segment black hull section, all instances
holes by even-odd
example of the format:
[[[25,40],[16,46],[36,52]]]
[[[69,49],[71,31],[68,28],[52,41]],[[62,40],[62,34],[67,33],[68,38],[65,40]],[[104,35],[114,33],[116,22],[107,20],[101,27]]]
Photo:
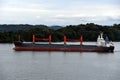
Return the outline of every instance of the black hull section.
[[[43,44],[29,43],[15,42],[14,41],[15,46],[14,50],[19,51],[72,51],[76,52],[74,51],[79,52],[113,52],[114,50],[114,46],[107,47],[92,45],[71,45],[57,44]]]

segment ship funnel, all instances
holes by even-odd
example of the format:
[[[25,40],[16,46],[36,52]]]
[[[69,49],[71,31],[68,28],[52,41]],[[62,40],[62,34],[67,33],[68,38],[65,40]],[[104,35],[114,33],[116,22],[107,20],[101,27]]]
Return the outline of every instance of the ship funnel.
[[[103,33],[101,33],[100,36],[101,39],[103,39]]]

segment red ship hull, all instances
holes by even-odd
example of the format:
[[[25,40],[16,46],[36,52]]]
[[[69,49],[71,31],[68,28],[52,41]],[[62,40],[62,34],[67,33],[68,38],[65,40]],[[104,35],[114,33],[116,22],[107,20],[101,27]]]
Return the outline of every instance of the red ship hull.
[[[14,50],[19,51],[63,51],[78,52],[113,52],[114,50],[114,46],[107,47],[92,45],[71,45],[57,44],[43,44],[29,43],[15,42],[14,41],[15,46]]]

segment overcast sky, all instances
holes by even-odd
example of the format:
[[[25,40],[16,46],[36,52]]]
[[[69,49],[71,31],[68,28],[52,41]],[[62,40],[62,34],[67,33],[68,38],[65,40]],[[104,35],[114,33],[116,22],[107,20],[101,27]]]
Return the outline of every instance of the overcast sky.
[[[68,25],[73,24],[71,25],[78,24],[93,23],[105,25],[111,25],[117,23],[117,24],[120,23],[120,0],[0,0],[0,24],[37,24],[54,25]]]

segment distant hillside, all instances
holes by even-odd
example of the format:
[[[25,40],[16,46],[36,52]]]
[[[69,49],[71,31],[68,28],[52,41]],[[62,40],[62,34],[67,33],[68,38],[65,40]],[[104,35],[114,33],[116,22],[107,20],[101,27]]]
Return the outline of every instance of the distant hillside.
[[[12,25],[8,25],[4,24],[6,25],[0,25],[0,32],[8,31],[12,31],[15,32],[19,30],[28,30],[36,28],[49,28],[45,25],[32,25],[24,24]]]
[[[9,25],[5,24],[4,25],[0,25],[0,32],[8,31],[12,31],[15,32],[19,30],[28,30],[37,28],[41,28],[50,29],[57,30],[63,28],[62,26],[49,26],[51,27],[44,25],[36,25],[22,24],[13,24]]]
[[[64,28],[58,26],[58,27],[53,26],[49,27],[44,25],[0,25],[0,43],[12,42],[18,40],[18,35],[21,35],[21,40],[24,41],[32,41],[32,36],[34,33],[36,37],[40,37],[45,38],[49,36],[51,33],[52,37],[52,41],[63,41],[63,36],[66,35],[68,39],[80,39],[81,34],[83,37],[83,41],[96,41],[99,34],[102,32],[104,33],[103,37],[106,38],[104,37],[108,36],[110,40],[115,41],[120,41],[120,24],[116,24],[109,26],[98,25],[93,23],[89,23],[87,24],[71,25],[69,25],[65,27],[62,27]]]
[[[63,28],[62,26],[54,25],[55,26],[51,26],[48,28],[56,30]]]

